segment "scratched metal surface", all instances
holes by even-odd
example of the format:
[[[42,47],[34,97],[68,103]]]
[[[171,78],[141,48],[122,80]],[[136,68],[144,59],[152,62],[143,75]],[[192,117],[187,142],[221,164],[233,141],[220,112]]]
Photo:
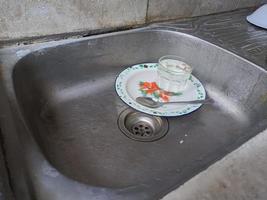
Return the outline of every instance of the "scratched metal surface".
[[[174,22],[166,23],[161,23],[154,26],[159,27],[164,27],[169,29],[192,34],[193,35],[208,41],[221,47],[231,51],[261,66],[267,70],[267,30],[252,25],[246,21],[246,16],[250,14],[254,10],[248,9],[243,9],[233,12],[228,12],[226,13],[213,15],[213,17],[209,16],[199,17]]]

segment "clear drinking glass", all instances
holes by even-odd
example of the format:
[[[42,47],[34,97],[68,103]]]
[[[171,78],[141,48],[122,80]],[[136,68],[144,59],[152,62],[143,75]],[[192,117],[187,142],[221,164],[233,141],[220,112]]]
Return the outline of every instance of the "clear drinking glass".
[[[186,63],[184,59],[181,57],[176,56],[172,55],[167,55],[160,58],[157,72],[158,76],[157,79],[157,83],[160,88],[165,91],[176,93],[185,90],[187,83],[188,79],[189,79],[192,72],[192,67]]]

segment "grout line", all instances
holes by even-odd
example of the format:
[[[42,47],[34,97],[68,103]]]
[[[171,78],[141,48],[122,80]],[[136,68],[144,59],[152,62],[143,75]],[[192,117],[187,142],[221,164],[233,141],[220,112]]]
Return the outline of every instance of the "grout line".
[[[146,12],[145,19],[145,24],[148,23],[148,16],[149,2],[151,0],[147,0]]]

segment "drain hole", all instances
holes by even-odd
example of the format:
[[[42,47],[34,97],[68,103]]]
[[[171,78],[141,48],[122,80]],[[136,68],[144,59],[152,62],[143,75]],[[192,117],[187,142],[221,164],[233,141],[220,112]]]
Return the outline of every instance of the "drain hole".
[[[165,136],[168,130],[168,122],[166,118],[165,118],[154,116],[149,115],[135,111],[129,108],[128,108],[121,113],[118,120],[118,124],[121,131],[128,137],[134,140],[146,142],[153,141],[157,140]]]

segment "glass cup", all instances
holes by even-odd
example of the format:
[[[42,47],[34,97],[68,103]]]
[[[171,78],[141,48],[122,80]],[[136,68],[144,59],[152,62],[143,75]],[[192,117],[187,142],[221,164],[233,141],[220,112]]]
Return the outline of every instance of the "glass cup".
[[[167,55],[160,58],[157,73],[157,83],[160,88],[165,91],[170,92],[177,93],[182,91],[186,89],[188,79],[190,78],[192,71],[192,67],[186,63],[182,57],[180,57],[172,55]]]

